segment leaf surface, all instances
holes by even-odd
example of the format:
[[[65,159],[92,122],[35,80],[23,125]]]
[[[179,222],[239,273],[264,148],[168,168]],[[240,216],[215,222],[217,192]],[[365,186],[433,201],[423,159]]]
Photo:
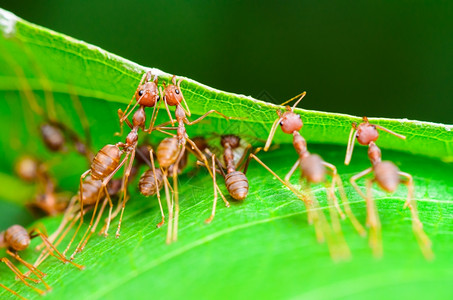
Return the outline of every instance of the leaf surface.
[[[376,123],[407,136],[406,142],[385,134],[378,141],[386,159],[394,161],[400,169],[414,175],[419,212],[426,232],[431,238],[436,258],[433,262],[426,261],[421,255],[412,232],[410,212],[402,208],[407,191],[403,186],[393,195],[387,195],[374,186],[373,192],[381,217],[385,257],[379,261],[373,258],[366,239],[358,236],[347,220],[342,223],[345,237],[352,253],[352,260],[336,264],[331,260],[327,246],[316,242],[313,227],[308,225],[306,211],[302,203],[257,163],[252,161],[249,172],[250,193],[245,203],[233,203],[229,209],[219,202],[217,215],[212,224],[207,225],[202,221],[209,216],[213,196],[212,185],[205,171],[193,169],[181,176],[181,211],[179,241],[171,245],[165,245],[166,226],[156,229],[160,213],[155,199],[138,195],[133,183],[120,239],[113,238],[114,227],[109,238],[94,237],[84,252],[75,261],[87,266],[83,272],[49,258],[41,267],[54,290],[46,296],[49,300],[67,298],[76,295],[84,299],[163,298],[347,298],[382,298],[389,295],[396,298],[411,296],[445,298],[453,296],[453,291],[447,288],[452,274],[452,211],[453,189],[451,176],[453,169],[452,126],[407,120],[371,119]],[[14,163],[19,155],[33,154],[48,162],[62,189],[76,191],[78,177],[88,166],[83,159],[72,153],[57,155],[47,153],[38,136],[37,127],[44,120],[33,112],[23,95],[29,85],[41,106],[46,108],[44,91],[47,83],[53,94],[59,119],[82,135],[83,130],[71,96],[77,95],[87,115],[94,149],[125,139],[112,136],[119,129],[116,109],[125,107],[133,94],[142,74],[147,69],[96,47],[26,22],[0,9],[0,96],[4,104],[0,114],[0,122],[3,129],[0,141],[3,154],[0,159],[1,179],[9,184],[0,186],[0,198],[15,203],[23,201],[34,191],[30,186],[24,187],[13,174]],[[277,106],[243,96],[219,91],[188,79],[181,85],[193,113],[192,120],[212,108],[237,119],[227,121],[215,115],[189,130],[190,136],[217,133],[246,133],[245,139],[256,145],[262,145],[275,118]],[[357,146],[350,167],[343,166],[347,138],[353,121],[361,121],[358,117],[297,109],[305,124],[302,133],[307,140],[311,152],[320,154],[325,161],[335,164],[344,181],[369,166],[365,147]],[[297,158],[289,136],[284,136],[279,129],[274,141],[280,148],[268,153],[260,153],[260,158],[283,177]],[[0,266],[1,282],[29,298],[39,298],[32,290],[16,282],[5,266]],[[353,209],[361,224],[365,222],[365,204],[348,183],[345,188]],[[327,214],[325,189],[317,185],[312,189]],[[41,221],[51,233],[58,225],[59,218],[47,218]],[[38,254],[29,249],[22,254],[31,262]],[[171,79],[167,74],[153,68],[154,73],[166,80]],[[155,143],[164,136],[153,134],[151,141]],[[6,291],[0,291],[0,299],[8,295]],[[166,121],[166,115],[162,113],[159,121]],[[300,184],[296,175],[292,184]]]

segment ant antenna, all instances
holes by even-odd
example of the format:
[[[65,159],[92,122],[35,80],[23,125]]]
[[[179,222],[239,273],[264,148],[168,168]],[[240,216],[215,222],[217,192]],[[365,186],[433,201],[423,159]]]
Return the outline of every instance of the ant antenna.
[[[305,91],[301,93],[286,101],[280,104],[282,106],[287,104],[291,102],[299,97],[303,97],[302,98],[305,96],[306,92]]]
[[[275,120],[271,128],[271,130],[265,145],[263,149],[264,151],[268,151],[269,148],[271,144],[273,138],[277,129],[278,125],[281,121],[282,120],[280,110],[277,110],[277,114],[279,115],[279,118]]]
[[[173,127],[175,123],[175,120],[172,118],[169,108],[162,90],[160,86],[159,88],[159,91],[161,96],[163,97],[162,100],[164,102],[166,110],[168,114],[170,121]],[[163,84],[163,85],[165,89],[166,85],[164,81]]]
[[[184,104],[186,107],[185,111],[188,116],[190,117],[191,115],[191,113],[188,105],[183,94],[182,95],[182,91],[180,86],[181,82],[185,79],[181,78],[177,83],[178,84],[176,84],[182,96],[182,97]]]
[[[350,132],[347,146],[347,150],[344,164],[348,166],[351,160],[354,146],[356,133],[357,133],[357,125],[355,121],[353,124],[352,122],[352,127]]]
[[[406,136],[396,133],[386,128],[379,125],[375,125],[376,127],[377,128],[381,130],[391,134],[401,139],[405,140],[406,138]]]
[[[294,111],[294,109],[301,100],[305,97],[306,93],[307,92],[303,92],[301,95],[301,96],[296,102],[293,106],[291,110],[292,111]]]

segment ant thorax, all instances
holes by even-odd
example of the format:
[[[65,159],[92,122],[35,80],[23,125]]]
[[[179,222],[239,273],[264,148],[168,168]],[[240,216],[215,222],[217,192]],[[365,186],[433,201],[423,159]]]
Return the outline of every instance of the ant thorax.
[[[362,145],[369,145],[371,141],[372,142],[376,141],[378,139],[379,135],[378,130],[377,132],[376,126],[368,123],[362,123],[358,126],[356,136],[358,142]]]
[[[293,134],[293,145],[296,151],[301,158],[303,158],[309,155],[309,153],[307,149],[307,145],[306,140],[302,137],[298,131],[294,131]]]
[[[298,131],[303,127],[303,123],[300,115],[296,114],[291,111],[287,111],[282,115],[281,119],[280,124],[282,131],[288,134],[292,134],[293,132]]]
[[[372,164],[374,165],[380,162],[381,162],[381,150],[373,141],[369,143],[368,156]]]
[[[137,143],[138,139],[138,134],[136,129],[134,129],[127,135],[126,140],[126,146],[132,147],[136,147],[134,145]]]
[[[157,86],[155,82],[147,82],[141,86],[140,87],[137,91],[135,95],[136,101],[140,100],[140,105],[147,107],[154,107],[157,102],[160,98]]]
[[[186,116],[186,114],[183,108],[181,107],[183,106],[177,105],[175,111],[175,116],[178,121],[183,120]]]
[[[134,113],[133,118],[133,126],[136,127],[144,127],[146,120],[146,115],[143,106],[139,106],[141,107]]]

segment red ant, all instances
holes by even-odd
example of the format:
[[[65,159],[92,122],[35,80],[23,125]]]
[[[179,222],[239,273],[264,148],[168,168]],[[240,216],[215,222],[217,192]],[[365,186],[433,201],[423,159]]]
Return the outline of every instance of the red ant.
[[[74,263],[65,258],[46,237],[40,230],[35,228],[29,232],[23,227],[19,225],[13,225],[6,230],[0,233],[0,248],[7,248],[6,253],[18,261],[30,270],[29,272],[33,273],[38,279],[38,280],[33,279],[24,274],[6,257],[0,259],[10,270],[14,272],[19,279],[27,286],[31,288],[41,295],[45,294],[45,292],[29,284],[27,280],[37,283],[42,282],[48,291],[52,288],[42,279],[47,274],[45,274],[32,265],[21,258],[18,253],[28,248],[32,239],[36,237],[40,237],[47,249],[49,254],[55,257],[64,263],[70,263],[81,270],[85,267]],[[18,294],[7,288],[3,285],[0,285],[16,295]]]
[[[176,159],[172,164],[178,166],[186,151],[186,144],[189,143],[190,147],[194,152],[197,158],[202,160],[206,166],[210,166],[205,156],[193,141],[187,135],[185,126],[193,125],[201,121],[209,115],[213,113],[218,114],[228,120],[230,118],[215,110],[211,110],[206,113],[194,121],[189,121],[186,115],[191,116],[190,111],[182,92],[180,85],[183,79],[176,82],[176,76],[172,76],[172,84],[168,85],[164,84],[165,89],[162,94],[165,105],[170,118],[170,121],[158,126],[154,130],[162,131],[165,130],[177,130],[177,135],[171,135],[177,137],[179,148],[177,152],[177,156],[170,155],[168,156]],[[174,220],[172,210],[169,214],[169,229],[172,233],[171,241],[176,241],[179,215],[179,199],[177,178],[178,172],[178,168],[173,168],[173,189],[175,197],[174,198]],[[216,198],[218,193],[224,198],[215,181],[215,172],[213,173],[209,167],[206,167],[213,179],[215,195]],[[168,106],[176,106],[175,113],[177,127],[164,127],[164,126],[175,123],[172,117]],[[186,105],[186,109],[181,105],[182,101]],[[170,242],[168,235],[167,237],[167,242]],[[164,167],[159,161],[160,167]],[[172,151],[176,149],[172,147]],[[173,218],[173,226],[171,223]]]
[[[27,182],[38,182],[38,192],[33,202],[26,205],[34,211],[36,208],[50,216],[54,216],[65,210],[68,204],[69,198],[60,193],[56,193],[56,186],[54,180],[50,175],[45,164],[29,156],[21,156],[15,165],[15,171],[21,179]]]
[[[279,110],[277,111],[278,117],[273,124],[268,138],[263,151],[268,151],[270,145],[279,124],[284,133],[293,135],[293,145],[299,157],[289,172],[283,180],[274,172],[260,160],[255,155],[260,149],[251,154],[249,158],[253,158],[270,172],[276,178],[287,187],[305,203],[310,223],[314,221],[315,229],[319,241],[324,241],[324,231],[330,233],[322,212],[311,209],[318,204],[310,190],[310,184],[323,183],[327,183],[326,178],[327,169],[329,169],[332,177],[332,181],[327,191],[327,198],[330,203],[333,199],[333,205],[338,213],[343,219],[345,217],[338,203],[338,200],[335,194],[335,186],[338,184],[346,213],[356,229],[362,236],[366,233],[351,211],[346,197],[342,187],[342,183],[335,166],[322,160],[319,155],[312,154],[308,151],[306,141],[299,132],[303,126],[303,122],[300,115],[293,112],[297,105],[304,97],[307,94],[304,92],[292,107],[287,106],[286,111],[282,114]],[[334,209],[330,209],[330,213],[334,229],[337,235],[340,250],[343,251],[342,255],[347,258],[350,254],[341,232],[341,227]],[[305,188],[308,192],[309,201],[288,182],[298,167],[301,172],[301,178],[305,179]],[[336,256],[339,253],[331,253]]]
[[[36,114],[45,120],[39,127],[40,134],[47,149],[53,152],[62,152],[66,151],[66,145],[68,141],[72,144],[77,152],[83,155],[90,161],[93,155],[90,149],[91,138],[89,130],[89,125],[84,111],[79,99],[74,93],[70,93],[73,104],[81,121],[85,136],[85,142],[80,138],[77,133],[65,124],[57,120],[57,114],[55,106],[55,102],[51,91],[50,84],[39,66],[36,62],[32,64],[38,74],[39,79],[43,87],[46,105],[45,110],[39,105],[35,95],[21,67],[9,55],[5,55],[6,60],[14,71],[21,82],[21,91],[28,103],[28,107]],[[26,49],[30,56],[33,53]]]
[[[122,181],[121,190],[123,195],[120,202],[122,205],[120,218],[116,235],[117,239],[120,234],[121,224],[125,207],[127,200],[127,184],[135,156],[138,138],[138,130],[152,131],[154,120],[154,110],[151,124],[149,129],[145,129],[146,116],[145,111],[145,107],[155,107],[161,96],[157,92],[157,75],[151,82],[152,72],[147,72],[143,76],[138,87],[124,114],[119,108],[120,123],[126,122],[131,129],[126,138],[125,144],[121,142],[114,145],[106,145],[97,153],[92,162],[90,169],[83,173],[80,178],[80,195],[79,200],[81,217],[77,228],[73,236],[64,253],[69,249],[78,232],[83,222],[83,179],[90,174],[93,180],[101,180],[102,182],[97,199],[95,203],[93,214],[89,226],[71,257],[72,260],[76,253],[81,251],[84,240],[93,225],[94,220],[101,193],[106,195],[110,206],[109,215],[104,233],[107,237],[112,213],[113,204],[107,190],[107,185],[120,168],[126,164]],[[141,106],[134,112],[132,124],[127,118],[137,105]],[[134,98],[138,101],[132,109],[128,112],[130,106]]]
[[[372,165],[373,166],[351,177],[350,181],[355,190],[366,200],[367,210],[367,224],[370,228],[370,245],[376,258],[382,256],[382,249],[381,226],[375,203],[372,197],[372,185],[374,181],[385,191],[391,193],[397,189],[400,183],[406,184],[408,190],[407,199],[403,208],[409,207],[412,214],[412,227],[418,242],[425,257],[429,259],[433,258],[433,254],[431,250],[431,242],[424,232],[417,213],[416,204],[413,198],[414,185],[412,176],[407,173],[399,171],[398,167],[391,161],[381,161],[381,151],[375,143],[379,136],[378,129],[391,134],[401,139],[407,138],[381,126],[370,123],[367,117],[363,117],[363,122],[358,125],[354,122],[350,132],[345,160],[345,164],[349,166],[353,151],[355,139],[362,145],[368,146],[368,156]],[[371,173],[374,173],[374,178],[367,180],[366,190],[366,194],[363,193],[355,181]]]
[[[223,162],[216,158],[206,145],[205,148],[208,157],[215,160],[219,168],[218,172],[221,174],[225,181],[226,187],[231,197],[236,200],[241,201],[247,197],[249,189],[249,185],[248,180],[244,173],[238,170],[241,166],[247,156],[248,151],[251,147],[251,145],[244,146],[241,142],[240,136],[232,135],[222,135],[220,138],[220,142],[224,150],[223,153]],[[209,218],[204,221],[209,224],[214,219],[216,210],[217,197],[215,197],[211,214]],[[229,202],[224,200],[227,207],[230,207]],[[206,165],[198,160],[199,165],[205,166]],[[236,154],[241,155],[237,161]],[[242,166],[245,167],[247,163]],[[240,152],[243,154],[238,154]]]

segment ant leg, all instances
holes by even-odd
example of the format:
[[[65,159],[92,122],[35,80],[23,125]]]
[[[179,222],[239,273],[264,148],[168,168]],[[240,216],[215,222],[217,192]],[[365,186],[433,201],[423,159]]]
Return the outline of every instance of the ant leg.
[[[248,157],[248,154],[249,150],[253,147],[249,144],[244,150],[244,151],[241,157],[236,164],[235,167],[237,170],[241,168],[239,167],[245,162],[247,157]]]
[[[225,177],[225,173],[224,172],[219,165],[218,165],[220,169],[215,168],[215,172],[221,175],[223,176],[221,177]],[[206,165],[202,162],[198,160],[197,161],[197,165],[203,167],[207,168],[206,167]],[[216,163],[219,164],[219,162],[217,158],[216,159]]]
[[[344,163],[346,164],[344,165],[349,165],[349,164],[351,160],[355,142],[355,138],[357,133],[357,130],[355,125],[353,125],[353,126],[351,129],[348,140],[347,149]]]
[[[89,232],[93,225],[94,220],[96,215],[97,209],[102,193],[105,193],[106,189],[106,184],[107,184],[104,179],[98,193],[97,200],[96,200],[92,216],[90,223],[84,234],[78,244],[75,250],[69,259],[73,260],[76,254],[82,251],[82,244],[84,244],[84,241],[87,237]]]
[[[80,247],[86,236],[90,230],[93,224],[97,209],[102,193],[103,192],[108,194],[107,188],[106,187],[108,183],[111,179],[123,165],[127,160],[129,156],[130,153],[127,153],[125,157],[120,163],[113,171],[112,173],[105,178],[102,182],[101,188],[99,190],[98,194],[93,211],[93,214],[90,223],[83,236],[70,258],[72,260],[79,251],[80,253]],[[81,206],[82,216],[83,218],[83,203],[81,200]],[[83,221],[82,217],[81,219],[82,220],[79,224],[79,225],[78,229]],[[82,188],[80,194],[82,195]],[[64,256],[65,252],[63,252]],[[71,242],[72,244],[72,239]]]
[[[32,236],[32,238],[38,236],[39,236],[44,243],[45,243],[46,247],[51,255],[63,262],[65,264],[69,262],[70,263],[74,266],[81,270],[82,270],[86,267],[77,264],[67,259],[64,255],[59,252],[53,244],[48,241],[46,237],[42,232],[37,229],[34,229],[34,232],[36,232],[36,235]]]
[[[212,172],[209,166],[209,164],[206,157],[191,139],[187,138],[187,141],[195,152],[197,153],[199,157],[197,158],[203,160],[204,164],[208,167],[205,169],[207,169],[212,179],[215,175]],[[220,194],[221,197],[224,202],[226,207],[230,207],[230,205],[226,198],[224,196],[217,184],[215,186],[217,190],[218,194]]]
[[[66,253],[70,248],[77,235],[77,234],[81,227],[83,223],[84,216],[83,201],[83,180],[87,175],[91,173],[91,169],[83,173],[80,178],[79,193],[80,216],[80,220],[75,232],[66,248],[63,252],[63,255],[67,254]]]
[[[366,231],[360,223],[356,218],[351,209],[344,189],[342,181],[339,175],[337,175],[332,179],[337,181],[338,188],[339,188],[340,195],[344,208],[346,214],[348,218],[354,227],[361,236],[366,236]]]
[[[167,170],[164,170],[161,168],[164,179],[164,184],[166,199],[168,212],[169,214],[169,219],[167,233],[166,243],[169,244],[171,243],[171,239],[173,222],[173,201],[170,195],[169,188],[170,184],[167,179]]]
[[[280,118],[279,118],[275,120],[272,126],[268,137],[265,145],[263,149],[264,151],[268,151],[269,148],[278,126],[282,119]]]
[[[305,196],[300,192],[295,189],[292,185],[288,183],[283,180],[273,171],[263,162],[254,154],[252,153],[251,152],[250,157],[254,159],[268,171],[278,180],[291,191],[301,200],[302,200],[309,211],[310,201],[306,199],[306,196]]]
[[[160,228],[165,222],[165,215],[163,209],[163,207],[161,201],[160,193],[159,189],[159,185],[157,181],[156,171],[155,166],[153,154],[153,149],[151,148],[149,152],[154,178],[155,183],[156,187],[156,192],[158,200],[159,206],[161,213],[162,218],[161,222],[157,224],[157,228]]]
[[[170,121],[170,123],[171,123],[173,127],[175,123],[175,120],[173,119],[169,109],[168,103],[164,100],[163,100],[164,102],[165,107],[169,117]],[[159,87],[159,91],[162,96],[163,94],[161,87]],[[161,98],[163,99],[165,98]]]
[[[185,118],[184,123],[189,126],[197,123],[201,121],[209,115],[213,113],[215,113],[223,117],[227,120],[228,120],[231,118],[215,110],[211,110],[209,111],[197,119],[193,121],[188,121],[187,118]]]
[[[164,130],[177,130],[177,127],[166,127],[158,128],[160,127],[156,127],[152,130],[155,130],[165,134],[169,135],[173,137],[176,137],[177,135],[170,133]]]
[[[21,296],[16,292],[10,289],[4,285],[0,283],[0,287],[4,288],[5,289],[14,295],[23,300],[27,300],[27,299]]]
[[[113,135],[118,136],[122,136],[123,134],[123,122],[120,122],[120,132],[117,132]],[[118,109],[117,114],[118,112],[118,117],[121,121],[121,119],[124,114],[125,113],[121,110],[123,109]],[[126,124],[132,129],[133,127],[132,123],[127,119],[125,119]]]
[[[77,197],[72,197],[69,204],[64,213],[63,218],[59,226],[56,231],[49,236],[48,240],[53,243],[60,234],[64,229],[67,223],[73,218],[73,214],[72,210],[77,199]],[[39,244],[35,249],[39,251],[43,249],[44,247],[44,243]]]
[[[178,168],[180,161],[184,155],[185,151],[185,147],[183,146],[174,164],[173,165],[173,177],[172,175],[173,181],[174,199],[175,199],[173,227],[172,238],[172,242],[175,242],[177,239],[178,230],[179,208],[179,201],[178,180]]]
[[[154,104],[153,112],[151,118],[150,125],[148,129],[142,129],[146,132],[151,133],[153,130],[156,119],[157,121],[158,112],[160,109],[160,108],[162,101],[159,101],[158,105],[155,105]],[[159,97],[162,99],[162,96],[161,93]],[[156,111],[156,106],[157,106],[157,110]],[[161,92],[161,91],[162,90],[158,91]]]
[[[25,280],[26,278],[20,271],[17,267],[16,267],[5,257],[0,259],[0,262],[2,262],[12,271],[16,274],[17,278],[18,278],[27,286],[31,288],[39,294],[43,296],[46,292],[39,289],[31,285]],[[44,282],[42,279],[41,281],[44,283]],[[32,271],[35,275],[34,271]]]
[[[406,136],[396,133],[386,128],[379,125],[375,125],[376,127],[377,128],[393,135],[401,139],[405,140],[406,138]]]
[[[325,240],[325,235],[326,229],[324,224],[323,228],[320,227],[321,223],[320,222],[319,214],[323,214],[322,211],[317,210],[315,209],[319,208],[319,204],[316,200],[313,194],[309,185],[305,183],[305,187],[303,189],[307,192],[307,196],[305,196],[309,199],[310,203],[310,208],[309,210],[307,205],[307,214],[308,222],[310,225],[314,225],[316,239],[319,243],[323,243]],[[313,212],[308,213],[312,210],[313,208]],[[328,227],[327,230],[328,232]]]
[[[95,232],[99,222],[101,218],[107,203],[110,200],[110,210],[113,206],[113,205],[109,197],[106,197],[103,202],[99,211],[98,216],[95,223],[86,239],[85,240],[80,248],[80,252],[82,252],[94,232]]]
[[[60,237],[55,243],[55,247],[59,245],[63,240],[68,233],[75,224],[80,217],[80,214],[79,214],[74,217],[73,215],[73,219],[72,221]],[[47,248],[42,251],[37,259],[33,265],[34,267],[38,267],[43,261],[45,261],[50,254],[48,251],[48,249]],[[30,271],[29,271],[24,275],[28,276],[30,273]],[[41,244],[45,245],[44,243]]]
[[[16,253],[14,253],[9,250],[7,250],[6,253],[18,261],[30,270],[31,273],[35,274],[38,278],[40,280],[35,280],[21,273],[22,276],[26,279],[28,279],[36,283],[43,281],[43,279],[41,279],[47,275],[29,263],[24,260]],[[51,288],[46,284],[45,284],[47,289],[49,290]]]
[[[423,225],[420,220],[418,214],[416,203],[413,198],[413,192],[414,188],[413,179],[411,175],[407,173],[403,172],[399,172],[398,174],[406,178],[408,180],[404,184],[407,186],[408,192],[407,200],[405,204],[405,208],[407,205],[410,209],[412,217],[412,225],[413,231],[415,235],[420,248],[424,256],[428,260],[432,260],[434,257],[434,255],[431,248],[432,244],[429,238],[426,234],[423,229]]]
[[[336,184],[335,179],[338,175],[336,167],[334,165],[323,161],[322,164],[328,168],[332,171],[332,180],[330,189],[331,193],[330,191],[333,201],[333,203],[338,213],[343,221],[345,218],[345,216],[339,205],[338,200],[338,199],[335,194],[335,188]]]
[[[126,113],[129,109],[132,103],[139,88],[143,83],[145,79],[146,78],[150,78],[150,71],[149,71],[144,74],[143,75],[138,85],[136,90],[127,107],[125,111],[120,119],[121,126],[122,128],[122,121],[121,121]]]
[[[190,118],[191,114],[191,113],[188,105],[186,101],[184,96],[183,95],[180,85],[180,84],[184,79],[182,78],[177,82],[176,86],[177,85],[182,97],[184,104],[186,107],[186,109],[184,109],[185,112]],[[183,107],[182,105],[181,107]]]
[[[211,156],[212,160],[212,166],[214,175],[213,178],[214,197],[213,206],[211,215],[207,220],[206,218],[205,223],[210,223],[213,219],[215,215],[217,200],[218,196],[217,198],[216,179],[216,175],[214,170],[216,169],[215,164],[215,154],[214,154]],[[209,168],[209,166],[205,166],[208,168]]]
[[[111,221],[118,213],[118,212],[113,216],[112,217],[113,203],[109,193],[107,187],[105,187],[105,191],[106,197],[108,201],[109,205],[109,212],[105,222],[105,228],[102,228],[104,229],[100,231],[104,234],[104,237],[107,237],[108,235],[109,226]],[[102,214],[101,212],[99,216],[103,215]],[[94,232],[95,228],[93,231]],[[119,208],[119,205],[118,206]]]
[[[371,167],[367,169],[355,175],[350,178],[350,183],[363,199],[367,199],[367,197],[361,190],[355,181],[369,174],[374,170]]]
[[[416,203],[413,199],[413,191],[414,187],[413,182],[413,178],[410,174],[403,172],[399,171],[401,172],[398,172],[398,175],[403,177],[407,179],[406,183],[405,183],[408,189],[408,196],[406,201],[404,204],[403,209],[407,208],[408,206],[412,211],[412,207],[414,207],[416,211]]]
[[[116,238],[119,238],[122,220],[125,208],[125,206],[128,200],[127,195],[127,186],[128,180],[133,164],[133,163],[135,156],[135,148],[133,148],[131,156],[129,160],[129,163],[126,169],[125,173],[123,177],[123,185],[122,187],[123,191],[123,195],[122,208],[118,225],[116,234]]]
[[[298,166],[300,166],[301,159],[299,157],[297,160],[286,176],[284,178],[285,182],[289,183],[290,178],[291,178]]]
[[[381,225],[377,211],[376,205],[373,199],[372,194],[372,180],[367,180],[367,195],[366,199],[367,213],[367,224],[370,228],[370,232],[369,237],[370,235],[369,243],[372,250],[374,256],[378,258],[382,257],[383,253],[382,242],[381,229]]]

